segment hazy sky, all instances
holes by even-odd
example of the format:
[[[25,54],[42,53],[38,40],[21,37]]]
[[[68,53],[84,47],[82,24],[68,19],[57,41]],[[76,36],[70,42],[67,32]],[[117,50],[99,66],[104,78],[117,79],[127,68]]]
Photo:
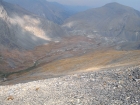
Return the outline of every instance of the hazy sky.
[[[134,8],[140,11],[140,0],[46,0],[49,1],[54,1],[62,4],[71,5],[80,5],[84,6],[97,7],[103,6],[105,4],[112,2],[118,2],[118,3],[126,5]]]

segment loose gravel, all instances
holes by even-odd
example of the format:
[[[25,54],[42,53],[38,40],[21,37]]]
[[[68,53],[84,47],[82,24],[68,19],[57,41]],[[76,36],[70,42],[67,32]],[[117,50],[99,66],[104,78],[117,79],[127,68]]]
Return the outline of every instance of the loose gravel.
[[[93,72],[80,73],[61,77],[42,80],[25,83],[21,83],[14,85],[10,85],[0,86],[0,105],[140,105],[140,66],[137,66],[133,67],[126,67],[107,69],[99,71]]]

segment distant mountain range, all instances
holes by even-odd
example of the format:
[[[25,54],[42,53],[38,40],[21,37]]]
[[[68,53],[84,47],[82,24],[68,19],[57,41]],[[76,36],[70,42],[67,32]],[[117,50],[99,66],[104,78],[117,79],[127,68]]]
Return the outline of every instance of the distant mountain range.
[[[47,19],[54,22],[54,23],[61,24],[63,23],[63,21],[72,15],[78,12],[88,9],[88,7],[84,6],[67,6],[60,4],[56,2],[49,2],[46,0],[4,0],[4,1],[14,4],[16,4],[35,14],[39,16]]]

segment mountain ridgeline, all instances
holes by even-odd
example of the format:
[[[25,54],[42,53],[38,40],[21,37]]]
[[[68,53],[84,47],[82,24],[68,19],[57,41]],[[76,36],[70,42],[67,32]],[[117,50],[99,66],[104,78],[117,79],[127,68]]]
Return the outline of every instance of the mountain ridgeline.
[[[74,6],[76,7],[72,6],[74,7],[70,6],[67,6],[60,4],[56,2],[50,2],[46,0],[4,0],[4,1],[14,4],[16,4],[37,15],[43,18],[45,18],[49,20],[55,22],[53,23],[61,24],[63,23],[65,19],[66,19],[72,15],[80,11],[82,11],[88,9],[88,7],[80,6]]]
[[[125,41],[139,41],[140,39],[140,12],[129,7],[116,3],[109,3],[102,7],[88,10],[77,14],[71,17],[64,22],[63,26],[69,33],[70,34],[77,35],[75,34],[82,35],[100,35],[104,37],[115,37]]]

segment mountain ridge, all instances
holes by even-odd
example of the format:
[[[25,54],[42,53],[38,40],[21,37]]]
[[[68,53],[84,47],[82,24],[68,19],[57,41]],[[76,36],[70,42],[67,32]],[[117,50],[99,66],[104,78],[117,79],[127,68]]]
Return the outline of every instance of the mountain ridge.
[[[140,12],[131,8],[127,6],[124,6],[118,3],[109,3],[109,4],[102,6],[102,7],[90,9],[88,10],[75,15],[67,19],[66,20],[62,26],[70,32],[70,34],[74,34],[85,35],[91,34],[96,35],[96,34],[107,37],[119,37],[123,40],[134,41],[140,40]]]
[[[55,2],[51,2],[44,0],[4,0],[4,1],[14,4],[16,4],[29,11],[43,18],[45,18],[58,24],[62,24],[65,19],[78,12],[78,11],[76,11],[72,9],[70,8],[72,7],[66,7],[66,6]],[[81,8],[82,10],[82,8],[78,7],[77,7],[79,10],[79,12]],[[87,8],[83,8],[83,9],[84,10]],[[76,8],[74,9],[78,10]]]
[[[0,28],[1,26],[0,35],[1,39],[0,43],[3,45],[7,45],[8,43],[8,47],[10,45],[15,46],[19,46],[25,49],[28,49],[33,48],[36,46],[48,43],[48,41],[56,40],[60,39],[61,36],[66,35],[65,31],[58,25],[46,19],[41,18],[31,13],[20,7],[16,5],[12,5],[12,4],[1,1],[0,7],[1,9],[1,15],[0,19],[1,23]]]

